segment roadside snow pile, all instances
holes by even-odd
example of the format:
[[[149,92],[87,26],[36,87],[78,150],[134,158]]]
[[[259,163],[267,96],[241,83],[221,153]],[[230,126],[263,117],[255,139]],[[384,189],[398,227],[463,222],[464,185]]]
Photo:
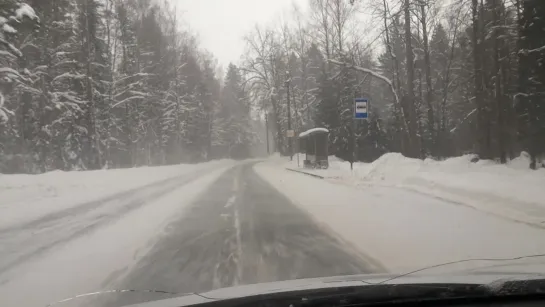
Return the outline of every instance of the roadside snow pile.
[[[413,159],[407,158],[398,153],[387,153],[372,163],[356,163],[352,172],[348,162],[336,159],[330,160],[330,170],[314,170],[310,172],[324,176],[330,180],[357,186],[380,185],[400,187],[469,206],[513,220],[544,226],[545,222],[545,168],[534,171],[529,169],[529,157],[525,152],[505,166],[489,160],[482,160],[475,163],[471,162],[473,155],[467,155],[442,161]]]
[[[221,160],[198,164],[192,164],[154,167],[143,167],[137,168],[71,172],[56,171],[38,175],[0,175],[0,228],[20,222],[32,220],[42,215],[74,206],[84,202],[92,201],[118,193],[137,188],[162,180],[175,177],[195,171],[214,168],[226,165],[233,162],[226,160]]]
[[[502,216],[510,219],[542,226],[545,225],[545,190],[543,185],[545,181],[545,169],[534,171],[528,169],[529,161],[528,157],[524,154],[504,166],[491,161],[480,161],[476,163],[471,162],[472,156],[465,156],[451,159],[441,162],[430,160],[421,161],[403,158],[399,163],[408,165],[413,164],[414,172],[404,172],[400,177],[406,176],[398,181],[398,185],[471,206],[477,209]],[[377,181],[371,177],[364,180]],[[396,177],[391,173],[384,176]]]

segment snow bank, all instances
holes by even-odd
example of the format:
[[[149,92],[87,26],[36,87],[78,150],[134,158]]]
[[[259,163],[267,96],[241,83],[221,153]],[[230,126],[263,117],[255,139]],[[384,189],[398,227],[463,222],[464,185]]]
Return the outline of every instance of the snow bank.
[[[307,212],[323,227],[338,235],[345,242],[352,245],[364,254],[378,262],[390,272],[400,273],[441,263],[472,258],[486,258],[513,257],[545,253],[545,230],[520,223],[516,223],[438,198],[395,187],[372,185],[361,185],[357,190],[348,185],[335,184],[327,180],[321,180],[284,170],[273,163],[263,163],[255,166],[256,172],[297,205]],[[466,269],[498,263],[469,262],[425,272],[436,273]],[[412,161],[406,161],[407,165],[400,169],[416,171]],[[405,160],[392,155],[384,158],[391,162]],[[382,174],[377,171],[369,175],[374,178],[382,178]],[[397,181],[395,176],[385,176],[385,180]]]
[[[308,135],[316,132],[320,132],[329,133],[329,130],[325,128],[313,128],[299,134],[299,137],[304,137]]]
[[[84,202],[92,201],[118,193],[143,186],[154,182],[178,176],[202,169],[211,169],[233,163],[227,160],[219,160],[206,163],[155,167],[144,167],[140,168],[71,172],[56,171],[38,175],[0,175],[0,228],[35,219],[49,213],[66,209]]]
[[[185,209],[225,172],[231,163],[212,162],[204,164],[214,165],[214,170],[144,206],[129,213],[124,217],[102,227],[86,236],[59,246],[43,256],[30,261],[16,270],[0,288],[0,306],[43,306],[79,294],[119,288],[117,283],[125,277],[163,236],[168,230],[169,223],[178,219],[185,214]],[[58,306],[96,306],[96,302],[83,299],[72,301]],[[181,170],[184,166],[160,167],[157,171],[170,172],[169,168]],[[126,170],[133,174],[142,173],[142,169]]]
[[[350,163],[337,159],[331,159],[329,170],[313,170],[309,172],[324,176],[330,180],[345,184],[357,186],[380,185],[398,187],[415,191],[461,204],[467,205],[480,210],[514,220],[535,225],[545,226],[545,169],[533,171],[528,168],[529,160],[527,154],[523,154],[506,165],[501,165],[492,161],[482,160],[476,163],[471,163],[472,155],[467,155],[442,161],[411,159],[396,153],[387,153],[372,163],[354,163],[354,171],[350,171]],[[297,169],[296,162],[291,162],[286,165]]]

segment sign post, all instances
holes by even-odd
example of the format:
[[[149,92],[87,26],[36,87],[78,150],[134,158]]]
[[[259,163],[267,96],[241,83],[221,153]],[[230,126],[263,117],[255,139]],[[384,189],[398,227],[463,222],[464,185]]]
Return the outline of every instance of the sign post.
[[[354,118],[357,119],[367,119],[368,117],[368,98],[355,98],[354,107]]]
[[[354,118],[352,122],[352,153],[351,170],[353,170],[353,164],[356,159],[356,149],[357,145],[356,134],[357,124],[358,120],[363,119],[368,119],[368,106],[369,98],[357,98],[355,95],[354,102]]]

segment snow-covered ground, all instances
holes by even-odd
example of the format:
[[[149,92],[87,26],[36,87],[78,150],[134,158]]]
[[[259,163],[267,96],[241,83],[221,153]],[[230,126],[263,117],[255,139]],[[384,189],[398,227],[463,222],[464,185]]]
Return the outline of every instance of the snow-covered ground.
[[[300,170],[321,175],[332,181],[362,188],[373,186],[385,186],[403,188],[467,206],[489,213],[520,222],[526,223],[545,228],[545,169],[540,169],[535,171],[528,169],[529,159],[524,153],[506,165],[501,165],[492,161],[482,160],[476,163],[471,162],[471,155],[453,158],[442,161],[410,159],[396,153],[391,153],[383,156],[372,163],[354,163],[354,170],[350,170],[350,163],[330,156],[330,168],[326,170],[306,170],[299,167]],[[273,161],[291,168],[298,169],[296,156],[292,162],[286,162],[277,156]],[[300,166],[304,155],[300,156]]]
[[[365,175],[395,184],[391,186],[383,186],[372,184],[353,186],[314,178],[286,170],[279,166],[279,158],[255,166],[256,171],[277,189],[286,195],[296,204],[311,214],[322,226],[327,228],[368,256],[374,258],[390,271],[401,272],[446,262],[470,258],[513,257],[524,255],[545,253],[545,229],[498,217],[455,202],[398,187],[396,184],[403,183],[416,174],[430,178],[434,178],[443,183],[457,173],[468,180],[472,176],[463,174],[461,159],[445,162],[444,169],[451,169],[451,174],[445,174],[445,179],[440,178],[440,171],[430,161],[401,165],[384,165],[381,170],[379,165],[358,165],[360,178],[352,179],[357,182],[363,181]],[[482,165],[475,167],[477,176],[473,181],[478,180],[478,175],[485,176],[483,169],[496,170],[497,173],[508,172],[498,167]],[[465,263],[458,266],[450,266],[444,270],[453,270],[481,265],[483,263]],[[335,169],[335,162],[333,169],[322,173],[346,174],[342,169]],[[467,164],[464,171],[470,171],[473,166]],[[386,158],[393,163],[400,163],[392,160],[395,155]],[[519,193],[525,193],[523,186],[519,186]],[[400,181],[401,174],[409,175]],[[480,185],[484,190],[486,186],[485,182]],[[460,182],[452,180],[453,186]],[[497,181],[501,181],[502,176],[498,175]],[[494,174],[489,174],[487,178],[493,178]],[[383,158],[379,163],[387,163]],[[397,172],[397,177],[389,178]],[[424,167],[427,171],[419,172]]]
[[[67,209],[71,207],[110,196],[122,192],[140,188],[149,184],[202,170],[215,168],[232,162],[224,160],[198,164],[192,164],[158,167],[146,167],[126,169],[68,172],[56,171],[38,175],[0,175],[0,229],[21,223],[34,220],[42,216]]]
[[[88,201],[157,181],[185,174],[192,178],[191,171],[199,172],[195,179],[175,188],[177,181],[153,189],[161,191],[171,186],[171,190],[152,199],[143,198],[145,205],[121,213],[113,208],[129,208],[132,204],[123,202],[107,204],[105,209],[98,207],[88,212],[78,212],[63,219],[54,220],[54,224],[33,233],[32,223],[24,223],[25,226],[14,225],[10,233],[0,237],[0,264],[11,259],[10,245],[20,244],[18,251],[24,252],[23,264],[16,263],[12,268],[0,268],[0,306],[40,306],[82,293],[93,292],[108,286],[108,282],[122,277],[129,272],[138,260],[145,256],[166,229],[168,224],[182,215],[186,207],[190,204],[229,168],[235,164],[231,161],[216,161],[204,164],[90,172],[54,173],[31,177],[23,176],[4,176],[3,181],[4,187],[9,183],[13,186],[16,179],[20,181],[30,199],[45,197],[44,201],[32,203],[41,214],[71,208],[67,202],[58,207],[55,199],[69,200],[72,195],[75,199]],[[79,227],[100,223],[100,227],[95,227],[78,235]],[[19,214],[13,202],[10,207],[1,206],[5,212],[15,211]],[[58,189],[56,194],[48,194],[45,186]],[[23,201],[23,197],[12,193],[18,200]],[[110,218],[104,223],[100,222],[105,216]],[[24,210],[31,210],[30,206]]]
[[[392,272],[401,272],[445,262],[471,258],[510,257],[545,253],[545,230],[539,222],[544,204],[540,197],[544,172],[526,170],[523,157],[505,167],[488,162],[470,163],[467,156],[441,162],[412,160],[390,153],[371,164],[357,164],[353,173],[348,163],[332,159],[330,169],[313,171],[328,178],[322,180],[289,171],[285,167],[297,168],[297,158],[288,163],[285,158],[276,157],[252,166],[273,188],[263,182],[241,195],[238,205],[233,205],[232,194],[239,182],[257,181],[252,172],[228,171],[234,166],[251,170],[251,162],[215,161],[202,164],[86,172],[56,172],[40,175],[0,175],[0,306],[38,306],[80,293],[115,288],[127,276],[154,284],[169,265],[189,266],[196,275],[187,274],[178,280],[206,279],[210,264],[202,265],[199,258],[215,259],[220,248],[207,248],[214,244],[222,244],[224,231],[196,229],[195,245],[204,253],[191,255],[193,249],[178,246],[186,234],[174,232],[171,221],[196,218],[188,215],[186,209],[196,204],[205,204],[224,211],[231,207],[247,208],[243,215],[248,221],[259,220],[254,204],[262,204],[263,199],[284,199],[274,189],[288,197],[283,204],[268,202],[266,208],[284,208],[280,212],[288,215],[294,213],[290,201],[309,215],[317,223],[344,242],[368,257],[361,257]],[[250,253],[266,239],[286,239],[277,245],[294,242],[272,218],[268,229],[259,223],[243,228],[254,233],[240,236],[256,246],[240,253]],[[164,261],[153,274],[134,275],[144,263],[152,266]],[[438,271],[450,271],[478,266],[483,263],[465,263]],[[203,214],[203,221],[195,220],[198,225],[214,225],[218,222]],[[276,263],[270,261],[263,263],[266,271],[274,272]],[[312,242],[314,232],[296,227]],[[162,252],[156,253],[166,242],[173,242]],[[310,220],[305,227],[318,229]],[[224,218],[212,209],[213,218]],[[165,240],[166,233],[173,237],[173,241]],[[533,208],[537,211],[530,215],[527,208]]]

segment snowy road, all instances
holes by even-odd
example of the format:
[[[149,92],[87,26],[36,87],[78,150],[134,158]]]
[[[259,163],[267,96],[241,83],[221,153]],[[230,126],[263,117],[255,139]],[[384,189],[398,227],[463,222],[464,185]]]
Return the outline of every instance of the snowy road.
[[[47,215],[31,222],[3,229],[0,236],[0,305],[40,306],[75,294],[105,289],[158,289],[179,293],[202,291],[234,285],[312,277],[376,272],[380,270],[373,262],[348,247],[340,240],[317,226],[307,213],[302,211],[255,173],[251,161],[217,171],[198,171],[74,207]],[[92,305],[118,306],[139,301],[145,297],[153,299],[158,295],[139,296],[132,294],[91,301]]]
[[[175,293],[198,292],[236,285],[315,277],[370,273],[380,271],[368,259],[345,246],[340,240],[327,233],[316,225],[307,214],[299,209],[253,172],[253,162],[227,170],[190,208],[186,215],[169,225],[167,232],[160,238],[153,248],[115,288],[142,289],[160,289]],[[117,302],[112,306],[123,305]],[[131,302],[123,299],[122,303]]]
[[[0,224],[0,306],[43,306],[77,294],[110,289],[155,289],[177,293],[198,292],[235,285],[313,277],[389,271],[400,272],[448,261],[479,257],[512,257],[545,252],[545,230],[494,216],[438,198],[397,188],[370,186],[359,189],[287,171],[274,163],[238,162],[223,161],[200,165],[177,175],[122,192],[70,206],[63,204],[61,209],[50,208],[35,218]],[[116,307],[132,303],[169,297],[164,294],[129,294],[105,295],[101,297],[64,303],[58,306],[81,306]]]

